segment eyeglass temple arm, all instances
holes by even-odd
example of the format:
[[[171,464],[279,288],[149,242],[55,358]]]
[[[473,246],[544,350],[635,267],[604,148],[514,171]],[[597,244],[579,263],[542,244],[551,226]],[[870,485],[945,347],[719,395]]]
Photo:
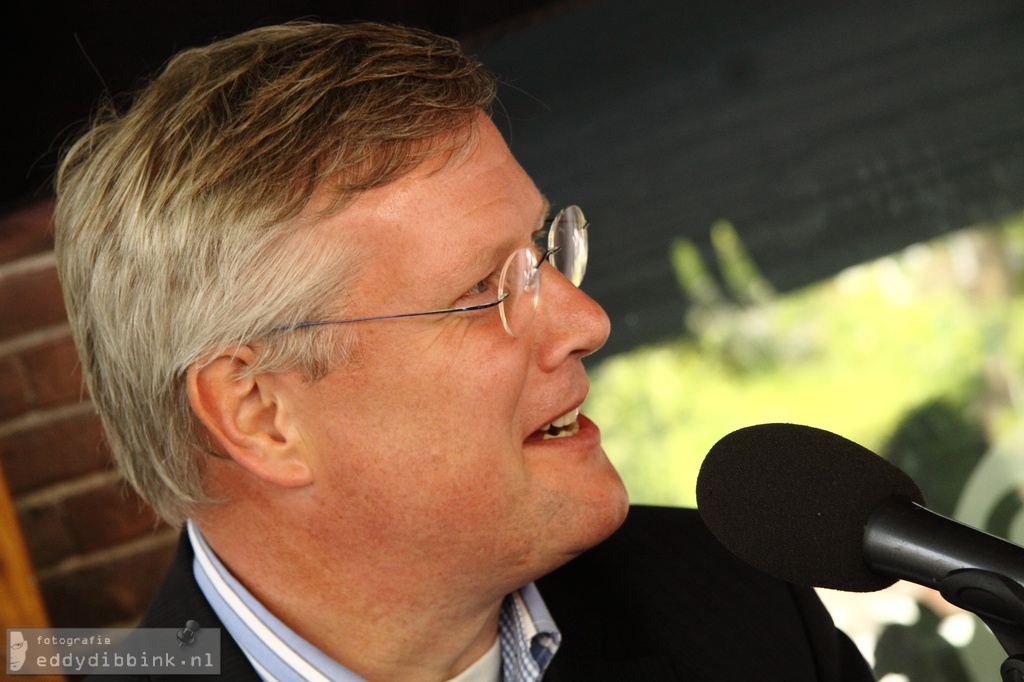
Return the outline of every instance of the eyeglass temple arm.
[[[338,320],[331,320],[309,321],[277,327],[270,331],[284,331],[303,328],[368,321],[425,316],[459,312],[466,312],[485,309],[497,306],[507,298],[510,294],[504,294],[497,301],[472,306],[420,312],[395,314]]]

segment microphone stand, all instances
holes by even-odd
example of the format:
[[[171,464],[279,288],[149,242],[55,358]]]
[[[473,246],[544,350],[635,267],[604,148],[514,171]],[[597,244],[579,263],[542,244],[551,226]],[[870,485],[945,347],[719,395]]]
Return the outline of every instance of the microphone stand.
[[[1000,669],[1003,682],[1024,682],[1024,587],[1003,575],[982,569],[967,568],[951,572],[939,581],[939,593],[950,603],[976,614],[993,633],[1008,655]]]
[[[1000,669],[1002,682],[1024,682],[1024,548],[937,514],[906,498],[894,497],[881,503],[872,514],[865,528],[864,555],[869,567],[899,579],[905,579],[937,590],[950,603],[977,615],[993,633],[1008,655]],[[936,547],[957,548],[948,552],[936,551]]]

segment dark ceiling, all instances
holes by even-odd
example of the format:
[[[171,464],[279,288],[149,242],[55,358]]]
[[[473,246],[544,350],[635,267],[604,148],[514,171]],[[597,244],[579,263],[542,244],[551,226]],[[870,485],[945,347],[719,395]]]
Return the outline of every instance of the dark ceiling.
[[[7,4],[3,50],[5,54],[3,124],[5,135],[3,160],[0,164],[0,214],[32,200],[47,197],[60,145],[81,125],[104,92],[126,93],[178,50],[258,26],[305,18],[339,22],[364,19],[393,21],[426,28],[461,39],[469,49],[475,49],[510,30],[562,11],[573,3],[544,0],[434,0],[187,0],[160,2],[133,0],[89,0],[51,3],[17,0]]]
[[[15,1],[4,9],[16,13],[20,2],[29,21],[7,18],[4,118],[6,137],[0,184],[0,212],[47,195],[60,143],[79,126],[104,90],[124,93],[181,48],[260,25],[298,18],[395,20],[459,37],[503,82],[495,115],[519,161],[554,203],[581,203],[592,224],[592,259],[585,288],[607,308],[614,326],[607,353],[681,332],[685,308],[668,255],[674,239],[689,238],[710,258],[709,229],[720,218],[731,222],[767,279],[781,292],[799,287],[853,265],[959,228],[1005,218],[1024,210],[1024,5],[1018,0],[656,0],[376,2],[187,1],[95,0],[46,10],[44,2]]]

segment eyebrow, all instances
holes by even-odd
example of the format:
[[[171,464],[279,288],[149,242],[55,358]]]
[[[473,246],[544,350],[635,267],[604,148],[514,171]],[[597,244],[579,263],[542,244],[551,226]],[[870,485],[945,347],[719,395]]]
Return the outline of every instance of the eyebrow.
[[[508,240],[504,240],[472,258],[472,263],[464,263],[463,267],[453,269],[453,288],[457,288],[463,284],[460,280],[466,275],[456,274],[469,270],[482,272],[486,268],[492,268],[496,262],[499,268],[504,261],[513,250],[522,246],[518,238]],[[542,206],[534,223],[535,227],[530,234],[530,244],[534,243],[539,236],[544,234],[544,227],[550,218],[551,205],[547,197],[541,194]]]
[[[531,241],[533,241],[543,234],[544,227],[551,218],[551,204],[548,198],[543,194],[541,194],[542,206],[538,223],[537,222],[538,227],[531,233]]]

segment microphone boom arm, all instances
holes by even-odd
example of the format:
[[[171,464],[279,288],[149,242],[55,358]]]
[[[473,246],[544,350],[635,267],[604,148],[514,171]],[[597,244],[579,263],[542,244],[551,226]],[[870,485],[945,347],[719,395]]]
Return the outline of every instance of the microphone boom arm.
[[[864,559],[872,569],[899,579],[908,580],[938,590],[942,578],[957,570],[976,568],[1003,575],[1024,588],[1024,549],[1002,539],[938,514],[906,498],[895,496],[880,502],[868,519],[863,538]]]

